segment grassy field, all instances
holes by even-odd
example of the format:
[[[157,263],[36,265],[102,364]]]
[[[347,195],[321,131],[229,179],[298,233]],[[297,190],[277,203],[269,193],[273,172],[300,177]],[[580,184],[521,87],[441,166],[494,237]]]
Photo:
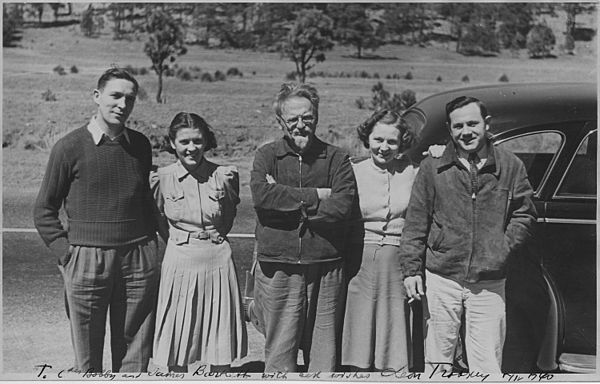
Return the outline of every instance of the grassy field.
[[[31,226],[31,202],[40,184],[48,154],[48,149],[24,149],[27,145],[50,146],[61,134],[85,123],[95,111],[91,98],[91,92],[100,73],[113,63],[124,66],[148,67],[150,62],[144,54],[142,41],[115,41],[108,35],[93,39],[83,37],[77,26],[55,28],[26,29],[19,47],[3,49],[3,137],[11,143],[3,151],[4,226]],[[154,101],[157,79],[153,72],[138,78],[149,98],[137,103],[129,122],[130,126],[152,134],[163,134],[173,116],[183,110],[199,113],[217,130],[219,147],[213,154],[216,161],[238,165],[241,174],[242,212],[250,214],[248,180],[253,152],[260,144],[280,136],[272,110],[272,99],[287,73],[293,70],[293,63],[274,53],[233,50],[214,50],[192,45],[187,54],[176,60],[180,67],[197,66],[208,72],[237,67],[244,75],[219,82],[182,81],[172,77],[166,79],[164,89],[168,103],[158,104]],[[495,58],[465,57],[443,47],[424,48],[405,46],[385,46],[375,52],[382,60],[352,59],[352,48],[339,47],[327,54],[327,60],[315,66],[316,71],[379,74],[386,90],[398,93],[406,89],[415,90],[418,100],[437,92],[469,85],[496,83],[503,73],[512,82],[568,81],[597,82],[595,42],[577,46],[578,56],[560,56],[554,59],[538,60],[528,59],[524,51],[518,59],[506,52]],[[351,150],[359,148],[353,128],[371,112],[356,108],[355,99],[362,97],[369,101],[371,89],[378,79],[316,77],[309,80],[318,86],[321,97],[319,135]],[[240,217],[241,225],[236,224],[235,230],[251,231],[251,219]],[[410,70],[414,79],[385,80],[386,75],[397,73],[402,77]],[[170,155],[163,153],[154,159],[157,166],[172,162]],[[41,94],[48,90],[55,94],[58,101],[43,101]],[[60,76],[52,71],[57,64],[63,66],[69,74]],[[70,66],[77,66],[78,74],[69,73]],[[461,81],[466,74],[471,81],[467,84]]]

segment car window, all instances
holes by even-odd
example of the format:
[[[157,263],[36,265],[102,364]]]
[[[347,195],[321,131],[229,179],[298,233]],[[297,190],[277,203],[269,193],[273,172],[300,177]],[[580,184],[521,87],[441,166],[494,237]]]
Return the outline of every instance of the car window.
[[[580,145],[567,171],[563,180],[560,185],[557,196],[564,197],[596,197],[597,191],[596,179],[597,171],[597,131],[594,131],[585,138]]]
[[[530,182],[534,191],[537,191],[542,181],[547,173],[554,158],[558,152],[562,144],[563,136],[559,133],[555,131],[542,131],[524,135],[516,136],[508,139],[498,144],[499,147],[512,152],[522,160],[526,168]]]

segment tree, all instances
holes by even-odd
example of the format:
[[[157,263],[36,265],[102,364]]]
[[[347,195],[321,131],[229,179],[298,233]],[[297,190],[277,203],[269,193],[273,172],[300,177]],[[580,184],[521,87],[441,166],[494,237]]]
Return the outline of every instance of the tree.
[[[575,40],[576,18],[578,14],[594,12],[596,9],[596,4],[576,3],[565,3],[561,5],[563,7],[567,17],[566,19],[565,42],[565,50],[570,54],[574,53],[575,44]]]
[[[526,37],[532,27],[535,5],[530,3],[503,3],[497,5],[498,9],[498,19],[500,23],[498,30],[498,39],[503,48],[509,49],[515,51],[526,47]]]
[[[543,24],[538,24],[531,29],[527,37],[527,47],[530,57],[535,58],[548,57],[550,54],[556,42],[552,29]]]
[[[80,27],[83,34],[87,37],[92,37],[96,35],[98,31],[102,29],[104,24],[104,18],[95,16],[95,12],[93,8],[92,4],[90,4],[87,9],[82,12],[81,16]]]
[[[53,11],[54,21],[58,21],[59,16],[61,15],[60,12],[61,9],[67,7],[67,4],[63,3],[48,3],[51,8]],[[70,14],[71,5],[69,2],[68,7],[69,10],[67,14]]]
[[[23,12],[21,4],[3,4],[3,47],[7,47],[12,45],[14,41],[18,39],[18,29],[21,27],[23,19]]]
[[[355,46],[357,50],[357,57],[361,59],[363,49],[377,49],[383,42],[385,32],[380,20],[369,15],[369,5],[351,3],[349,4],[332,4],[328,8],[328,12],[333,18],[335,25],[335,38],[343,44]]]
[[[42,20],[44,9],[44,3],[32,3],[31,6],[34,9],[32,10],[37,16],[38,20],[38,24],[42,24]]]
[[[185,54],[187,50],[184,44],[184,35],[178,24],[170,15],[163,11],[157,9],[152,12],[148,19],[145,29],[147,36],[147,40],[144,46],[144,51],[152,62],[152,66],[158,77],[158,86],[156,98],[157,103],[162,103],[163,72],[170,67],[165,61],[174,62],[177,56]]]
[[[332,34],[332,20],[321,11],[314,9],[306,9],[298,12],[297,17],[290,29],[287,35],[280,45],[280,51],[282,55],[287,57],[294,61],[296,68],[296,72],[301,82],[305,82],[307,71],[314,67],[315,63],[311,64],[312,61],[321,62],[325,60],[325,51],[329,50],[333,47]]]
[[[494,21],[486,21],[488,22],[474,23],[470,23],[466,25],[463,32],[462,41],[460,52],[465,55],[493,55],[499,52],[498,42],[494,28]]]

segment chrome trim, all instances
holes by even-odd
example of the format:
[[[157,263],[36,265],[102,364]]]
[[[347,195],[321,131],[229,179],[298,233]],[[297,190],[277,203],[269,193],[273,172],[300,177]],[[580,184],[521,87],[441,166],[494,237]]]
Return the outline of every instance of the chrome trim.
[[[597,224],[597,220],[593,219],[576,219],[556,218],[543,218],[539,219],[538,218],[538,223],[541,220],[541,222],[553,224],[570,224],[591,225],[595,225]]]
[[[548,130],[541,130],[531,131],[518,135],[508,137],[501,139],[494,143],[494,145],[499,145],[508,140],[531,135],[545,133],[558,133],[562,139],[559,147],[555,153],[546,171],[537,188],[534,192],[534,197],[539,198],[542,191],[556,163],[558,158],[564,147],[566,142],[566,136],[563,131],[558,130],[554,129]]]
[[[576,156],[584,141],[592,134],[597,133],[597,129],[592,129],[580,142],[576,150],[573,154],[566,168],[566,170],[563,174],[553,194],[553,198],[578,198],[576,197],[572,196],[558,195],[558,192],[562,186],[566,176],[569,171]],[[580,196],[579,198],[592,199],[595,197],[588,195],[586,196]],[[584,127],[591,123],[588,121],[584,126]]]

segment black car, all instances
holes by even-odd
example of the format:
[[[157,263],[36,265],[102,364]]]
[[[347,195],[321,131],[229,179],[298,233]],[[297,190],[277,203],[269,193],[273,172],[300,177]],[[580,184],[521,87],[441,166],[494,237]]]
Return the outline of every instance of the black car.
[[[596,316],[597,311],[596,258],[597,85],[578,83],[535,83],[480,86],[447,91],[426,98],[405,111],[404,116],[419,137],[419,145],[413,149],[412,157],[417,157],[432,144],[442,144],[450,139],[445,123],[445,106],[450,100],[463,95],[476,97],[485,103],[491,116],[490,132],[496,145],[512,151],[524,161],[534,193],[534,199],[539,217],[534,240],[523,254],[517,255],[510,261],[506,284],[507,310],[507,336],[504,349],[503,372],[553,371],[593,373],[596,368]]]

